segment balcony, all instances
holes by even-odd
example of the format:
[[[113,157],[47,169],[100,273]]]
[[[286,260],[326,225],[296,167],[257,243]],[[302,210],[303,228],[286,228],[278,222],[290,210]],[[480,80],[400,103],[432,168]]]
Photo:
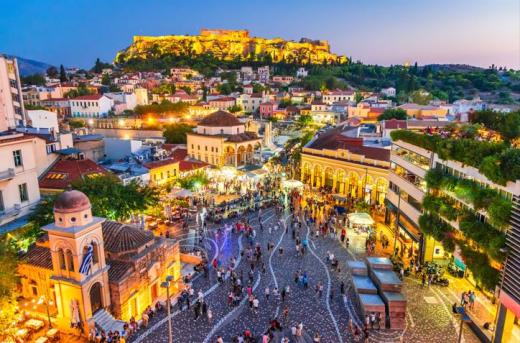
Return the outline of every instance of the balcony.
[[[0,182],[4,181],[8,181],[14,178],[15,176],[15,171],[13,168],[9,168],[9,169],[1,171],[0,172]]]
[[[397,208],[399,204],[400,210],[400,211],[410,219],[414,224],[418,226],[418,222],[419,218],[422,213],[408,203],[403,199],[401,198],[400,205],[399,202],[399,198],[397,194],[392,190],[389,188],[386,196],[388,200],[389,201]]]

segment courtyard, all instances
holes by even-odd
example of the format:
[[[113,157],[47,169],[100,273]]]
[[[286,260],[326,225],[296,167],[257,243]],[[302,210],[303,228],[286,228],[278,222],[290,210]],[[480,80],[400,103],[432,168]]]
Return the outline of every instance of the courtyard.
[[[295,236],[308,240],[308,249],[304,255],[297,254],[291,226],[294,216],[290,211],[278,212],[272,206],[260,213],[254,211],[241,219],[247,219],[255,231],[254,237],[248,237],[245,233],[226,230],[226,223],[234,224],[236,220],[229,220],[217,225],[209,225],[204,232],[201,245],[210,262],[217,258],[225,269],[233,261],[235,271],[243,281],[243,286],[248,286],[250,279],[250,291],[259,301],[258,311],[253,311],[248,304],[247,294],[234,306],[228,305],[228,296],[232,288],[231,281],[218,282],[215,268],[210,267],[207,275],[199,274],[194,277],[191,283],[194,295],[190,297],[191,307],[175,305],[171,314],[174,342],[216,342],[219,336],[226,342],[231,342],[247,330],[259,343],[275,317],[280,323],[283,329],[276,334],[273,341],[278,343],[285,335],[292,342],[311,342],[317,333],[323,342],[356,342],[349,328],[349,320],[362,328],[364,320],[360,315],[346,262],[350,260],[363,259],[364,253],[353,253],[340,244],[338,239],[327,236],[314,237],[314,231],[302,220],[301,228],[296,228]],[[451,313],[451,305],[457,301],[456,295],[436,286],[423,288],[418,279],[411,276],[405,278],[404,293],[408,301],[405,330],[369,329],[369,342],[457,342],[460,321]],[[166,311],[162,310],[150,319],[148,325],[131,335],[129,342],[168,342],[168,323]],[[257,245],[261,247],[262,259],[253,269],[246,253],[240,254]],[[201,298],[212,314],[211,321],[205,316],[196,317],[192,305]],[[468,327],[463,327],[463,342],[480,342]],[[308,281],[308,289],[295,282],[297,272],[306,274]],[[330,251],[340,262],[338,269],[332,269],[326,257]],[[303,335],[295,338],[291,333],[291,328],[303,323]],[[280,291],[288,286],[289,290],[284,299],[273,294],[275,287]],[[320,283],[323,287],[323,295],[315,290]],[[269,300],[265,296],[265,288],[270,288]],[[192,240],[187,236],[183,239],[187,244]],[[269,252],[268,245],[274,246]],[[341,291],[343,282],[344,296]]]

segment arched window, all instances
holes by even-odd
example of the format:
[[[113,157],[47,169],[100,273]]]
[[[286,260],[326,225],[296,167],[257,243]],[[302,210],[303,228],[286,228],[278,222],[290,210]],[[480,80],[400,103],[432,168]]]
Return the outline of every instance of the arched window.
[[[66,268],[65,257],[63,249],[59,248],[57,252],[58,252],[59,263],[60,269],[65,270]]]
[[[69,272],[74,272],[74,264],[72,252],[69,250],[66,251],[66,256],[67,264]]]
[[[92,257],[93,264],[97,264],[99,261],[99,253],[98,244],[94,242],[92,243],[93,251],[93,259]]]

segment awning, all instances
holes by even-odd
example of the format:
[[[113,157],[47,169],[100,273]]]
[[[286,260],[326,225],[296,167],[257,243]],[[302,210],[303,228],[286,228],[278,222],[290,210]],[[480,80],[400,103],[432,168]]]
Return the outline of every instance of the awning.
[[[351,213],[347,215],[349,222],[350,223],[354,225],[366,225],[370,226],[375,224],[375,222],[369,214],[362,212],[358,212],[354,213]]]

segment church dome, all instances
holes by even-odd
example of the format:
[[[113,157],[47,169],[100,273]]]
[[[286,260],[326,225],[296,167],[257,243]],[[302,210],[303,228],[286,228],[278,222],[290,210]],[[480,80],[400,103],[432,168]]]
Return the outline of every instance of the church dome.
[[[80,212],[91,208],[90,202],[87,196],[83,193],[77,190],[69,190],[60,194],[56,199],[54,203],[54,211],[58,213],[65,213]]]
[[[226,127],[243,125],[234,115],[228,112],[220,110],[210,114],[203,119],[198,123],[199,126],[214,127]]]

